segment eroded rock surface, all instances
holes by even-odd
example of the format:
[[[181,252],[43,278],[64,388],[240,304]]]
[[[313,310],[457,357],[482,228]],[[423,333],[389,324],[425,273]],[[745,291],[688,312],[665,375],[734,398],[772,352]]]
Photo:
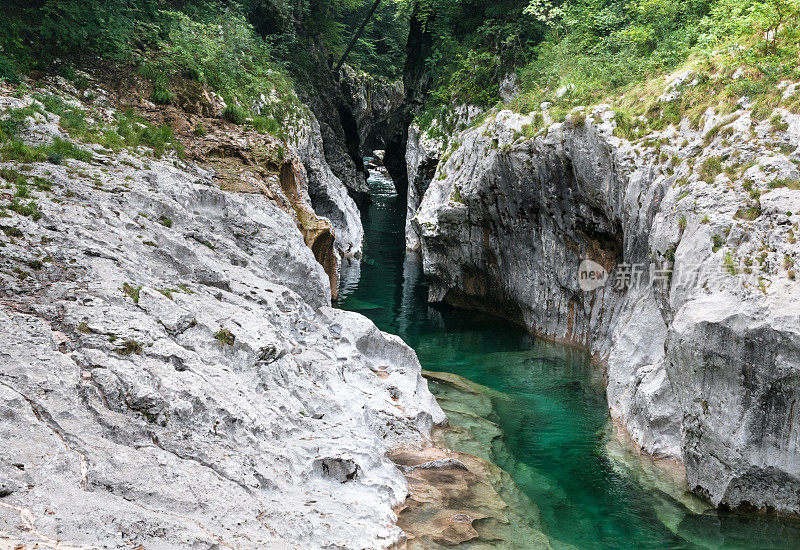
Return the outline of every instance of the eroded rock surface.
[[[386,149],[385,137],[389,132],[390,119],[395,111],[401,108],[405,95],[403,85],[400,81],[389,82],[357,71],[344,64],[341,74],[341,85],[344,96],[350,99],[351,108],[355,117],[361,144],[364,153]]]
[[[785,125],[777,129],[773,120],[755,120],[746,108],[724,116],[708,111],[694,129],[687,120],[634,142],[615,136],[616,118],[609,106],[573,111],[563,123],[552,123],[546,112],[523,116],[504,110],[450,137],[421,203],[409,220],[410,246],[419,234],[431,299],[491,312],[517,321],[539,335],[588,348],[607,368],[608,403],[612,415],[648,453],[684,461],[690,487],[717,505],[768,507],[800,513],[800,421],[794,412],[800,393],[800,286],[793,271],[800,258],[797,240],[800,200],[797,169],[800,118],[779,108],[775,113]],[[595,290],[583,290],[578,267],[587,259],[609,278]],[[409,146],[409,174],[431,161]]]
[[[28,189],[38,214],[26,215],[5,210],[0,226],[0,407],[0,545],[69,548],[381,548],[404,540],[392,508],[406,499],[407,481],[387,456],[387,450],[422,441],[445,417],[430,393],[413,350],[360,315],[331,309],[329,279],[306,243],[293,215],[281,208],[281,200],[289,200],[277,174],[274,195],[226,190],[211,167],[185,161],[170,153],[158,160],[144,147],[116,152],[74,142],[60,129],[58,116],[46,112],[28,118],[23,140],[62,138],[93,154],[91,161],[2,162],[4,206],[19,173],[38,184]]]
[[[315,213],[329,220],[334,230],[336,249],[341,259],[359,257],[362,253],[364,233],[358,208],[342,182],[332,171],[325,159],[319,125],[312,114],[298,128],[294,135],[295,147],[307,173],[309,199]]]

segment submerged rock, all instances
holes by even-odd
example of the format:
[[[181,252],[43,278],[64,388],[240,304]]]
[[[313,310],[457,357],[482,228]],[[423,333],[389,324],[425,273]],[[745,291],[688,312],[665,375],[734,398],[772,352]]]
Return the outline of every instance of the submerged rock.
[[[444,388],[437,397],[449,392],[458,396],[451,400],[446,398],[442,401],[451,423],[434,431],[433,444],[403,447],[394,451],[389,457],[400,466],[409,482],[410,495],[398,509],[398,525],[406,532],[408,549],[430,549],[457,546],[461,548],[510,548],[552,549],[550,541],[541,531],[541,523],[536,506],[515,485],[510,475],[494,464],[492,455],[496,436],[501,433],[498,427],[480,414],[490,415],[489,390],[452,374],[427,372],[425,376]],[[465,404],[469,411],[470,420],[463,421]],[[472,401],[483,401],[484,407]],[[486,439],[485,433],[493,433]]]

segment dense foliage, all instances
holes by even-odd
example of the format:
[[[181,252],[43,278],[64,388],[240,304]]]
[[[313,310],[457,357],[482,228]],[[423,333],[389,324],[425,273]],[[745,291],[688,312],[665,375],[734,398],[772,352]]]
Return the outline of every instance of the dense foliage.
[[[440,106],[462,101],[486,107],[499,102],[498,85],[507,74],[517,73],[522,93],[512,106],[522,110],[534,109],[543,100],[553,101],[556,89],[566,90],[566,98],[574,103],[602,100],[674,68],[690,59],[708,59],[724,51],[731,63],[754,67],[748,78],[752,87],[766,86],[780,76],[797,76],[798,0],[383,0],[348,61],[356,67],[381,77],[398,78],[402,72],[411,12],[434,43],[426,63],[431,79],[430,106]],[[0,4],[0,79],[17,83],[20,75],[35,69],[53,70],[56,60],[66,60],[59,69],[66,76],[75,75],[70,66],[80,55],[135,62],[154,86],[153,101],[171,102],[170,77],[181,72],[206,83],[240,106],[270,87],[285,92],[291,85],[285,74],[308,75],[321,64],[337,61],[374,0],[79,0],[10,0]]]
[[[22,4],[3,2],[0,7],[0,79],[16,84],[20,82],[20,76],[33,70],[56,71],[71,80],[76,80],[75,68],[98,58],[133,64],[153,86],[152,101],[165,105],[175,98],[172,82],[176,76],[189,77],[206,84],[224,97],[229,104],[226,115],[229,120],[240,123],[249,117],[248,107],[264,93],[269,97],[267,111],[253,121],[259,128],[275,129],[276,122],[297,109],[289,73],[293,72],[301,77],[311,73],[309,64],[319,65],[326,50],[340,56],[355,27],[364,19],[368,5],[360,0],[33,0]],[[350,62],[374,73],[393,77],[399,74],[404,57],[406,19],[398,15],[395,4],[387,0],[373,18],[350,58]]]
[[[371,18],[348,59],[348,63],[364,71],[377,76],[396,78],[401,74],[405,58],[405,51],[408,32],[408,16],[393,0],[384,0]],[[337,16],[340,32],[338,36],[331,36],[327,40],[337,58],[342,54],[352,35],[365,18],[373,2],[369,0],[352,0],[344,3]]]
[[[496,104],[498,86],[503,76],[514,71],[519,75],[523,98],[514,105],[521,109],[531,109],[544,99],[552,99],[554,90],[565,89],[576,102],[599,100],[627,87],[674,68],[692,56],[707,56],[718,50],[733,47],[736,41],[757,39],[749,55],[759,57],[758,65],[766,77],[779,73],[786,75],[797,70],[796,36],[799,6],[797,0],[510,0],[496,2],[477,2],[473,0],[419,0],[423,17],[432,21],[436,43],[430,65],[436,83],[431,98],[431,105],[447,105],[451,98],[484,106]]]

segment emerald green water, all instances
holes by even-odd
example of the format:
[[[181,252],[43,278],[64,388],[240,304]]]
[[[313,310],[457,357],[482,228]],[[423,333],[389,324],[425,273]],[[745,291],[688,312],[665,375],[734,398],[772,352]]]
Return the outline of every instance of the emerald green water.
[[[373,202],[362,214],[366,237],[363,261],[344,270],[339,306],[369,316],[381,329],[398,335],[415,349],[425,370],[452,372],[498,392],[502,398],[493,398],[492,420],[505,432],[496,463],[510,473],[519,487],[539,508],[544,530],[556,548],[605,549],[637,548],[650,549],[713,548],[717,549],[800,548],[800,526],[797,521],[765,515],[746,515],[712,510],[662,480],[659,473],[643,467],[640,461],[613,443],[601,375],[581,351],[541,341],[501,320],[476,313],[429,307],[419,258],[404,253],[404,204],[394,195],[391,182],[373,176]]]

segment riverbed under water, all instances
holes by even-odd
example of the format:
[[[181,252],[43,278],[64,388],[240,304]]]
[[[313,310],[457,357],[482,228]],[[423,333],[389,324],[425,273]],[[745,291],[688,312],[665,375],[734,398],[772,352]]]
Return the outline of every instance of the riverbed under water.
[[[556,548],[602,549],[765,548],[800,548],[800,522],[770,515],[743,514],[715,511],[667,481],[659,470],[648,466],[612,437],[601,373],[582,351],[535,339],[519,328],[501,320],[476,313],[429,306],[420,258],[405,252],[404,233],[405,203],[396,196],[391,180],[378,170],[371,170],[372,204],[361,213],[366,236],[363,260],[344,267],[338,306],[367,315],[382,330],[399,335],[416,351],[425,370],[454,373],[488,388],[492,399],[492,420],[503,430],[502,452],[493,457],[496,463],[511,474],[517,485],[539,509],[542,529]],[[436,394],[440,389],[432,380],[431,389]]]

